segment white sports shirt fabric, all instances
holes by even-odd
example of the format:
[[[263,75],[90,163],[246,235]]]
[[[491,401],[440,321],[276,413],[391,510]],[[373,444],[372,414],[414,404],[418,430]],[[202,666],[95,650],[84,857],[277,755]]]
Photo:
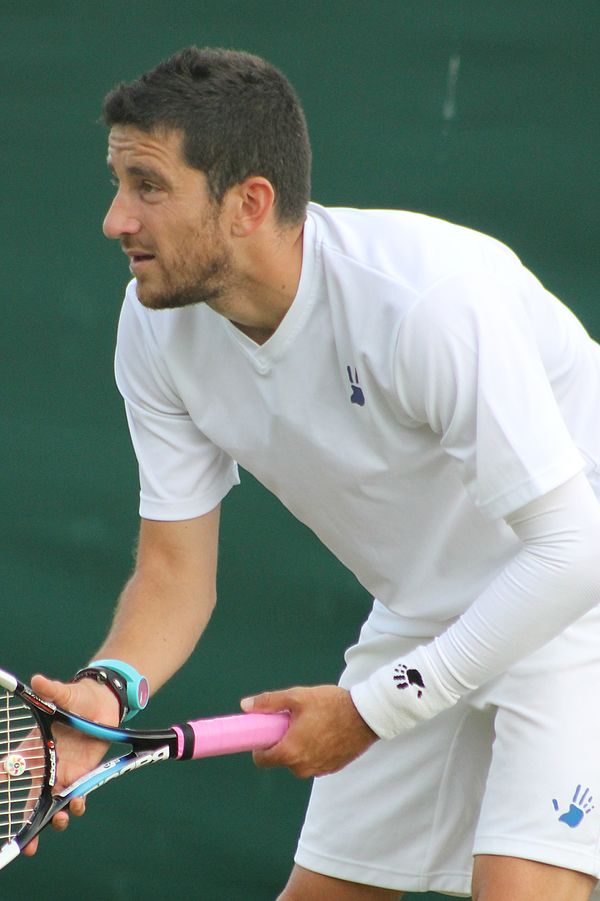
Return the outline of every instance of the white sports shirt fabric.
[[[520,549],[520,541],[503,519],[583,471],[600,494],[600,350],[573,315],[528,272],[508,248],[487,236],[416,213],[323,208],[311,203],[305,227],[302,273],[296,298],[276,333],[260,347],[204,304],[168,311],[147,311],[137,300],[134,281],[128,287],[119,327],[116,371],[140,468],[142,517],[177,521],[212,510],[237,480],[236,461],[256,476],[350,568],[377,600],[371,618],[378,630],[433,637],[469,607]]]

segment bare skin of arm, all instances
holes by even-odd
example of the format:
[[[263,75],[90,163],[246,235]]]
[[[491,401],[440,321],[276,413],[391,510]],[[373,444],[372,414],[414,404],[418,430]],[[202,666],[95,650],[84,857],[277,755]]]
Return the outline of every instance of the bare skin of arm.
[[[148,677],[152,691],[157,691],[188,658],[210,619],[216,600],[216,578],[219,507],[204,516],[177,522],[163,522],[142,520],[135,572],[122,593],[109,635],[95,656],[126,660]]]
[[[176,522],[142,521],[135,569],[120,598],[109,634],[94,656],[98,658],[124,659],[148,678],[152,693],[159,689],[189,657],[209,620],[216,601],[216,577],[219,507],[207,514],[194,519]],[[96,721],[117,725],[119,712],[116,699],[109,689],[87,678],[76,683],[63,683],[36,674],[32,679],[32,687],[38,694],[66,708]],[[106,750],[106,744],[65,729],[57,733],[57,747],[59,758],[57,790],[69,784],[100,762]],[[68,826],[68,813],[63,811],[53,819],[53,827],[61,831]],[[76,799],[70,806],[71,814],[80,815],[85,811],[84,799]],[[24,853],[32,856],[37,849],[37,839],[30,843]]]
[[[219,509],[202,517],[175,523],[142,521],[135,572],[122,593],[108,637],[94,657],[126,660],[146,676],[155,692],[189,657],[210,618],[216,599],[216,567]],[[254,753],[255,762],[260,767],[285,766],[300,778],[335,772],[364,752],[378,738],[358,714],[348,691],[332,684],[270,692],[242,701],[242,709],[268,712],[287,710],[291,713],[291,725],[286,735],[272,750]],[[65,684],[39,675],[32,678],[32,687],[41,695],[70,710],[97,721],[115,725],[118,720],[118,705],[110,690],[90,679]],[[59,761],[57,790],[69,784],[100,762],[106,750],[106,744],[64,729],[57,737]],[[53,820],[54,828],[62,831],[68,826],[68,813],[62,810]],[[70,812],[78,817],[85,812],[85,800],[77,799],[70,804]],[[38,849],[35,838],[24,853],[31,855]]]

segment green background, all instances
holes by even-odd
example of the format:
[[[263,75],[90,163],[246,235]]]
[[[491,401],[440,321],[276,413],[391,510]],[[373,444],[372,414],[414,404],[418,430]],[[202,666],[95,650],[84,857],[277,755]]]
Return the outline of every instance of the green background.
[[[36,669],[66,678],[92,654],[102,638],[119,590],[131,567],[137,508],[136,470],[111,372],[114,332],[127,272],[123,256],[101,236],[100,223],[112,192],[104,165],[106,135],[97,121],[102,96],[118,80],[131,78],[187,43],[228,46],[263,54],[287,73],[301,96],[311,128],[315,160],[313,197],[324,204],[408,208],[432,213],[484,230],[506,241],[598,336],[598,75],[600,6],[596,0],[566,4],[560,0],[278,0],[38,2],[0,0],[3,301],[1,322],[3,485],[3,605],[0,662],[26,679]],[[47,833],[35,861],[20,860],[0,874],[0,901],[160,899],[165,896],[208,901],[271,901],[285,882],[309,786],[284,772],[258,772],[247,756],[160,767],[114,785],[90,799],[90,813],[64,836]],[[144,714],[143,723],[155,726],[189,716],[235,711],[243,694],[272,687],[333,681],[369,603],[360,586],[247,475],[225,503],[220,566],[220,604],[199,651]]]

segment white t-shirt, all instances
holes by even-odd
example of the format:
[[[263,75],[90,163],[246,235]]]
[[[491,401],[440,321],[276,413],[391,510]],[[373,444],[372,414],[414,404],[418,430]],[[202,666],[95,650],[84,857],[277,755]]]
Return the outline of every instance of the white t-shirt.
[[[119,327],[116,371],[140,468],[142,517],[172,521],[201,515],[214,507],[237,480],[236,462],[253,474],[316,534],[378,600],[375,611],[385,629],[408,635],[432,635],[466,609],[517,550],[518,539],[501,518],[570,479],[583,468],[598,491],[600,480],[600,350],[570,311],[547,292],[506,246],[479,233],[416,213],[323,208],[311,203],[305,227],[302,274],[296,298],[275,334],[261,347],[204,304],[166,311],[149,311],[138,302],[133,281],[128,288]]]

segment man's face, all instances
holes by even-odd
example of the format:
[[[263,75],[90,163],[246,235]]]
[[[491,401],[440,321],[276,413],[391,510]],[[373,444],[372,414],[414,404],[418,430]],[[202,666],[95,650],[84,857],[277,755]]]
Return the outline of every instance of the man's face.
[[[109,135],[108,163],[118,189],[104,222],[103,231],[107,237],[120,240],[123,251],[131,258],[130,269],[137,280],[137,294],[141,303],[152,309],[176,308],[199,302],[211,302],[223,296],[231,282],[233,269],[230,251],[221,230],[220,209],[209,196],[204,174],[182,160],[180,132],[146,133],[132,126],[114,126]]]

